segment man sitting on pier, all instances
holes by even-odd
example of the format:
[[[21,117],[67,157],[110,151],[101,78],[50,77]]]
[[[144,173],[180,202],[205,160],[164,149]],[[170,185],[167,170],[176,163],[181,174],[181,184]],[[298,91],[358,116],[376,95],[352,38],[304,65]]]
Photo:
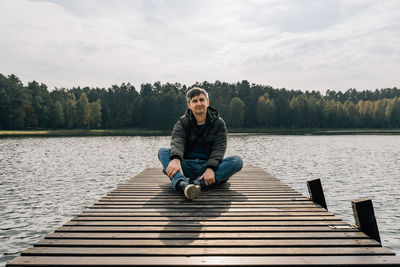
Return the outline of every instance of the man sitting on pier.
[[[158,156],[162,164],[164,173],[169,176],[174,189],[184,194],[187,199],[194,199],[201,193],[201,187],[206,188],[218,184],[226,182],[231,176],[241,170],[243,162],[240,156],[233,156],[223,159],[226,150],[227,142],[227,132],[225,122],[219,115],[216,109],[210,106],[208,94],[204,89],[196,87],[189,90],[186,95],[187,105],[188,109],[185,113],[175,124],[172,132],[170,148],[160,148]]]

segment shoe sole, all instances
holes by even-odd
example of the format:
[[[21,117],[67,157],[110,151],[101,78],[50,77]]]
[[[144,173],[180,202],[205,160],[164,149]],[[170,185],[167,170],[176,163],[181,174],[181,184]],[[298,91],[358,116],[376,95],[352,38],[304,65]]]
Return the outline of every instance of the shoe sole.
[[[191,184],[187,186],[184,191],[184,194],[186,198],[192,200],[196,198],[200,195],[201,191],[201,187],[198,185]]]

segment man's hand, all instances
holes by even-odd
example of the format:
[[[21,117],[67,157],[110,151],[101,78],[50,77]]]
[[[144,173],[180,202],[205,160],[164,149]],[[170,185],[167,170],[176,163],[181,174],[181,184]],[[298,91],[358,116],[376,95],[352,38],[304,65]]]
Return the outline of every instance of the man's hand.
[[[175,159],[171,160],[166,170],[167,175],[172,178],[179,170],[183,176],[184,175],[181,166],[181,161],[178,159]]]
[[[210,186],[214,184],[215,184],[215,175],[214,171],[210,168],[207,168],[205,172],[199,179],[200,180],[204,179],[204,181],[206,186]]]

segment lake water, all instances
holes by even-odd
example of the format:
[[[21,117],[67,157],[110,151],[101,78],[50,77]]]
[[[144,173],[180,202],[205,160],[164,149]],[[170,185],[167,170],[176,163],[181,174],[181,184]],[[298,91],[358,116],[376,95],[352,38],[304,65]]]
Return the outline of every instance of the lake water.
[[[60,138],[0,138],[0,266],[1,266],[57,228],[120,184],[148,167],[161,166],[156,156],[159,147],[169,147],[169,137],[64,137]],[[400,136],[394,135],[304,136],[245,135],[229,136],[227,155],[241,155],[246,165],[260,166],[295,189],[308,196],[306,181],[312,178],[321,178],[329,210],[341,217],[347,222],[354,223],[350,200],[364,197],[372,198],[383,245],[400,254],[400,209],[398,204],[400,200]]]

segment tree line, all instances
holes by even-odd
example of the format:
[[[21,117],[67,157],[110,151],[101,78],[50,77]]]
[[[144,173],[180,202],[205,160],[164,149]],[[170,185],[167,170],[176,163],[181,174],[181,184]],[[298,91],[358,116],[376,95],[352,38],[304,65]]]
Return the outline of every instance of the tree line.
[[[230,127],[239,128],[400,128],[400,90],[395,87],[371,91],[367,90],[361,91],[350,89],[344,92],[329,90],[323,95],[317,91],[307,91],[279,89],[257,84],[251,84],[246,80],[235,83],[229,83],[217,81],[213,83],[206,82],[198,83],[188,87],[179,83],[169,83],[163,84],[159,82],[142,84],[139,91],[128,82],[106,88],[91,88],[87,87],[59,88],[49,91],[46,85],[33,81],[24,86],[18,77],[12,74],[7,76],[0,74],[0,129],[70,129],[79,128],[83,129],[110,128],[116,129],[125,128],[169,129],[186,110],[185,92],[195,86],[202,87],[208,91],[211,105],[217,109]]]

